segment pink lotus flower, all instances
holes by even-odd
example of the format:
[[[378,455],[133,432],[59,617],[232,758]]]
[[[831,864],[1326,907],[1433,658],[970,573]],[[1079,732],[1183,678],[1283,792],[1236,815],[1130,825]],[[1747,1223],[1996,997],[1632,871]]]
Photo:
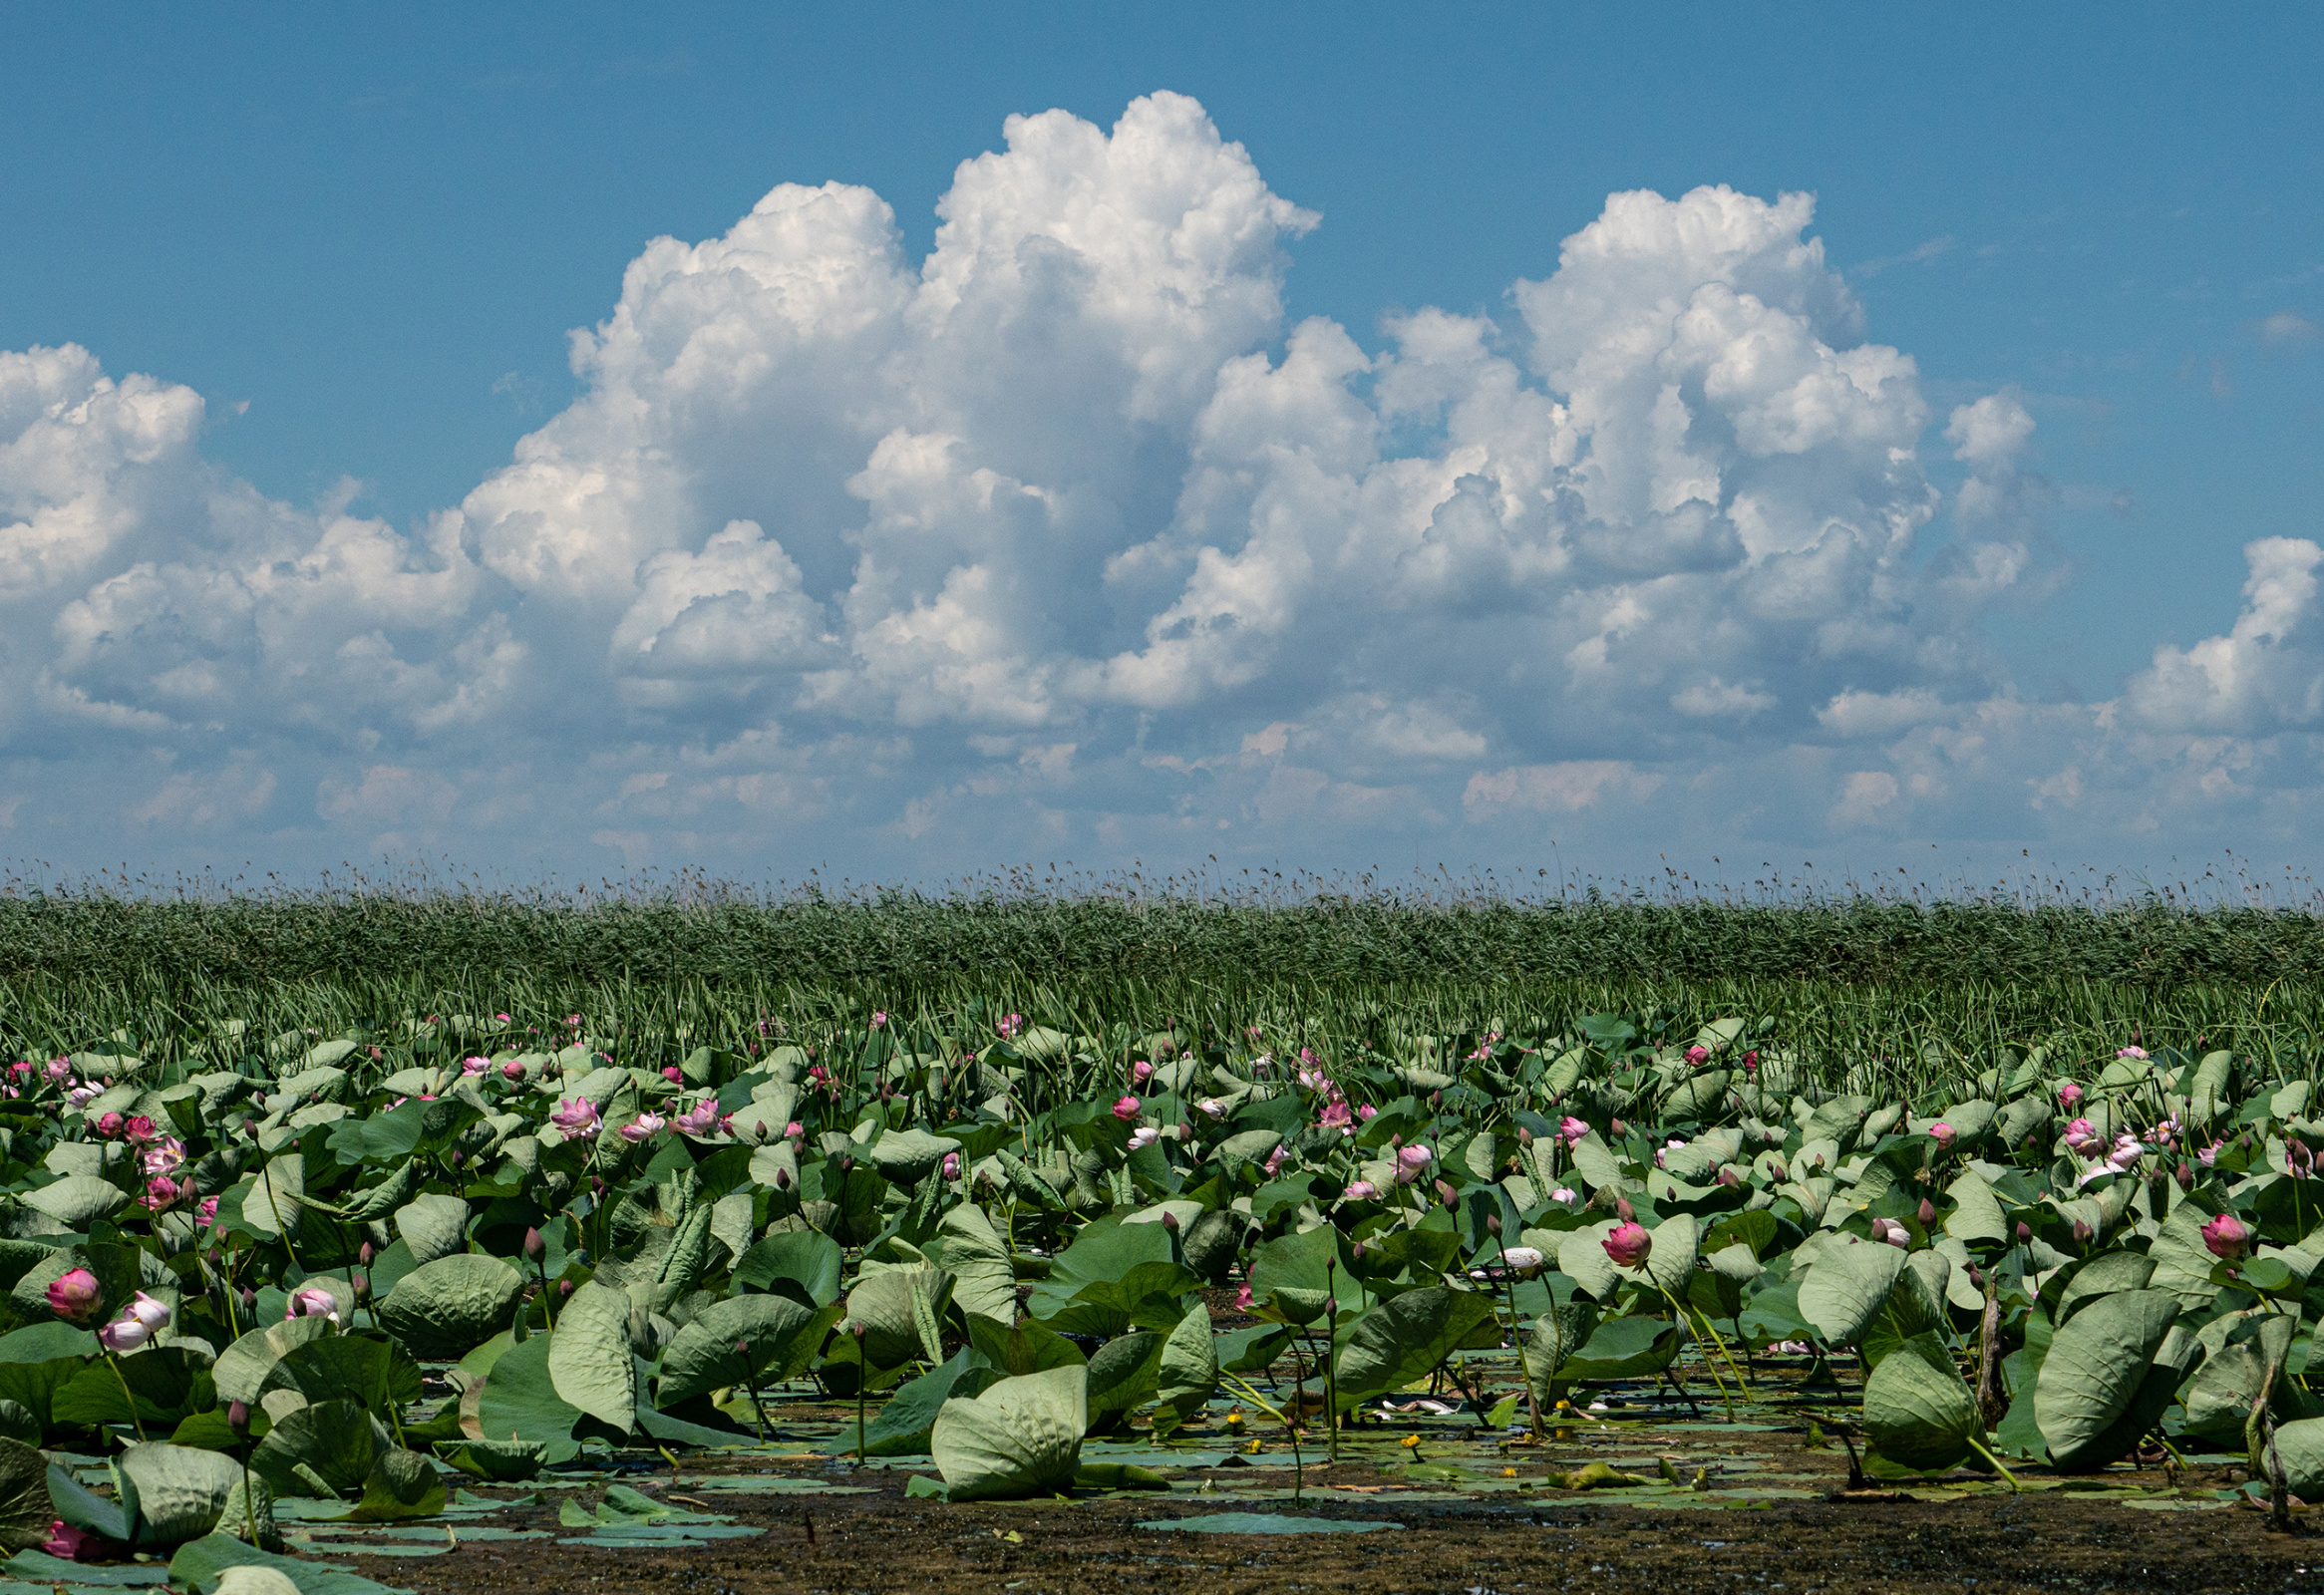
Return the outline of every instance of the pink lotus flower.
[[[1698,1066],[1708,1061],[1711,1056],[1710,1048],[1697,1044],[1688,1048],[1685,1056],[1690,1065]]]
[[[2072,1114],[2084,1099],[2084,1089],[2074,1082],[2068,1081],[2059,1088],[2058,1097],[2062,1110]]]
[[[213,1195],[202,1199],[196,1208],[196,1224],[205,1227],[215,1224],[218,1197]]]
[[[285,1320],[300,1317],[324,1317],[337,1324],[338,1318],[336,1298],[328,1290],[313,1286],[301,1288],[290,1296]]]
[[[1417,1143],[1398,1147],[1396,1155],[1398,1165],[1397,1178],[1399,1183],[1410,1183],[1422,1178],[1434,1158],[1430,1147]]]
[[[154,1332],[136,1317],[126,1316],[103,1325],[97,1332],[97,1337],[104,1350],[117,1356],[130,1354],[141,1349],[151,1341]]]
[[[95,1313],[102,1304],[102,1288],[93,1272],[85,1268],[76,1268],[68,1271],[46,1288],[46,1300],[51,1310],[61,1318],[76,1322],[84,1321]]]
[[[1505,1248],[1503,1255],[1504,1263],[1521,1277],[1530,1277],[1543,1267],[1546,1260],[1540,1249],[1524,1246]]]
[[[151,1333],[158,1333],[169,1323],[170,1310],[167,1305],[157,1300],[141,1290],[124,1310],[125,1316],[141,1324]]]
[[[693,1136],[708,1135],[716,1129],[719,1119],[719,1109],[716,1099],[706,1097],[693,1109],[678,1115],[673,1121],[678,1131]]]
[[[1253,1305],[1251,1287],[1247,1283],[1240,1287],[1234,1304],[1237,1310],[1246,1312],[1250,1311]]]
[[[1278,1143],[1265,1161],[1264,1168],[1266,1175],[1271,1179],[1278,1176],[1281,1169],[1289,1158],[1290,1150],[1287,1144]]]
[[[2231,1214],[2221,1213],[2201,1226],[2201,1234],[2206,1248],[2214,1255],[2225,1261],[2232,1262],[2239,1260],[2247,1253],[2250,1243],[2250,1233],[2247,1227]]]
[[[2108,1155],[2107,1162],[2118,1172],[2128,1170],[2145,1152],[2147,1148],[2134,1136],[2127,1132],[2120,1136]]]
[[[50,1061],[44,1068],[44,1073],[49,1080],[62,1086],[69,1086],[73,1079],[70,1061],[65,1057],[58,1057]]]
[[[510,1022],[510,1015],[506,1013],[499,1013],[495,1016],[498,1023],[505,1024]]]
[[[601,1126],[600,1114],[595,1104],[585,1098],[574,1100],[560,1100],[558,1108],[549,1114],[548,1118],[551,1125],[567,1138],[580,1138],[597,1134]]]
[[[66,1093],[66,1098],[69,1105],[76,1110],[84,1110],[103,1093],[100,1088],[89,1084],[82,1084],[70,1088]]]
[[[1152,1126],[1140,1126],[1132,1131],[1128,1141],[1129,1147],[1133,1151],[1157,1144],[1162,1136],[1160,1130]]]
[[[956,1181],[961,1175],[961,1160],[958,1152],[947,1152],[944,1156],[941,1168],[942,1177],[948,1181]]]
[[[2119,1049],[2116,1055],[2118,1059],[2135,1060],[2147,1060],[2150,1056],[2146,1050],[2136,1044]]]
[[[1012,1013],[1003,1017],[996,1028],[1003,1040],[1011,1040],[1022,1031],[1026,1023],[1025,1017],[1020,1014]]]
[[[1746,1052],[1742,1061],[1744,1070],[1748,1073],[1756,1072],[1760,1062],[1759,1053],[1755,1050]]]
[[[1340,1129],[1344,1134],[1353,1135],[1353,1116],[1347,1104],[1343,1100],[1327,1103],[1318,1119],[1319,1127]]]
[[[1652,1251],[1651,1233],[1633,1220],[1622,1223],[1600,1241],[1601,1246],[1607,1255],[1617,1266],[1629,1268],[1644,1264]]]
[[[1132,1083],[1136,1086],[1143,1087],[1151,1080],[1155,1072],[1154,1066],[1151,1061],[1139,1060],[1133,1066],[1131,1072]]]
[[[1583,1121],[1571,1116],[1567,1116],[1561,1118],[1558,1128],[1558,1136],[1570,1147],[1578,1144],[1579,1140],[1586,1137],[1589,1132],[1589,1126]]]
[[[2099,1142],[2099,1137],[2091,1121],[2085,1117],[2077,1117],[2067,1125],[2064,1136],[2068,1148],[2081,1153]]]
[[[1196,1105],[1199,1111],[1214,1120],[1222,1117],[1226,1110],[1222,1102],[1214,1098],[1209,1098],[1201,1101]]]
[[[1940,1149],[1949,1148],[1956,1137],[1956,1131],[1950,1124],[1940,1121],[1930,1126],[1929,1133]]]
[[[151,1118],[145,1116],[136,1116],[127,1120],[124,1128],[127,1138],[135,1144],[144,1145],[158,1138],[160,1131]]]
[[[139,1198],[140,1204],[151,1212],[158,1213],[176,1202],[180,1196],[179,1185],[167,1174],[156,1174],[149,1178],[145,1194]]]
[[[884,1011],[875,1011],[871,1016],[869,1028],[876,1031],[884,1028],[888,1021],[888,1014]]]
[[[1378,1109],[1370,1104],[1358,1105],[1355,1111],[1359,1119],[1368,1122],[1377,1116]]]
[[[485,1075],[490,1068],[490,1061],[485,1057],[473,1055],[464,1059],[461,1066],[463,1075],[472,1077]]]
[[[2197,1158],[2204,1167],[2214,1167],[2219,1148],[2217,1143],[2198,1149]]]
[[[643,1143],[662,1131],[667,1125],[667,1120],[661,1116],[648,1113],[621,1126],[617,1133],[626,1141],[633,1145]]]
[[[120,1135],[126,1122],[123,1115],[116,1111],[109,1111],[98,1118],[95,1127],[99,1135],[106,1138],[113,1138]]]
[[[1909,1249],[1911,1245],[1910,1231],[1898,1221],[1884,1217],[1874,1217],[1871,1221],[1871,1238],[1877,1242],[1882,1242],[1903,1249]]]
[[[1377,1187],[1369,1180],[1358,1179],[1350,1183],[1346,1188],[1344,1194],[1346,1199],[1362,1201],[1375,1199],[1378,1194]]]
[[[1578,1193],[1569,1187],[1558,1187],[1551,1192],[1551,1200],[1571,1207],[1580,1200]]]
[[[150,1175],[174,1174],[185,1162],[183,1143],[179,1138],[165,1136],[148,1146],[142,1154],[143,1170]]]
[[[1114,1103],[1112,1110],[1114,1116],[1121,1121],[1128,1122],[1136,1119],[1142,1112],[1142,1106],[1138,1098],[1126,1095]]]
[[[803,1122],[796,1120],[787,1121],[784,1132],[785,1137],[794,1141],[803,1141],[806,1132]]]
[[[79,1559],[85,1543],[92,1537],[82,1530],[59,1519],[53,1519],[49,1529],[49,1538],[39,1547],[44,1553],[65,1561],[75,1561]]]

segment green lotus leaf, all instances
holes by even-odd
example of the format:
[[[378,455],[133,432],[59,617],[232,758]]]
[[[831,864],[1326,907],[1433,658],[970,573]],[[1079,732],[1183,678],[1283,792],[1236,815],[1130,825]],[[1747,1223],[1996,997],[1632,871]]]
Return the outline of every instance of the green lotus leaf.
[[[627,1294],[590,1281],[576,1290],[559,1311],[547,1364],[555,1394],[571,1407],[625,1434],[635,1426],[636,1374],[629,1336],[631,1301]]]
[[[391,1296],[377,1304],[378,1324],[421,1361],[455,1361],[505,1328],[524,1282],[517,1270],[498,1258],[479,1253],[462,1253],[427,1262],[401,1278]]]
[[[1088,1369],[1075,1365],[999,1381],[973,1398],[947,1400],[932,1427],[929,1451],[954,1500],[1022,1498],[1069,1488],[1078,1466],[1088,1419]]]
[[[1906,1341],[1880,1363],[1866,1381],[1862,1396],[1863,1424],[1868,1438],[1881,1455],[1904,1466],[1924,1470],[1946,1469],[1965,1459],[1981,1427],[1975,1401],[1940,1340],[1934,1334],[1923,1334]]]
[[[2044,1360],[2035,1392],[2035,1417],[2053,1461],[2063,1471],[2084,1471],[2106,1465],[2130,1447],[2115,1451],[2109,1431],[2130,1406],[2180,1310],[2174,1297],[2166,1291],[2144,1288],[2103,1297],[2058,1328]]]

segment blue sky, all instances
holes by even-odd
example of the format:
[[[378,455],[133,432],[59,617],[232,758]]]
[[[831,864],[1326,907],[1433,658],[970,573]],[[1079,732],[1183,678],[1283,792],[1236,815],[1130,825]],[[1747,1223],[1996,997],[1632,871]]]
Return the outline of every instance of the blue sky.
[[[2225,846],[2294,859],[2318,789],[2313,564],[2324,216],[2315,12],[2279,7],[1966,10],[1936,18],[1845,8],[408,8],[391,17],[210,7],[99,22],[21,13],[5,26],[17,90],[0,106],[0,351],[86,350],[26,382],[35,407],[0,412],[0,854],[304,867],[399,850],[570,873],[643,862],[951,873],[1036,856],[1515,865],[1553,839],[1597,868],[1637,868],[1654,854],[1836,846],[1872,859],[1988,853],[2135,867]],[[1102,358],[1173,365],[1166,396],[1099,385],[1048,405],[936,371],[898,300],[872,395],[786,346],[739,355],[806,406],[730,403],[716,424],[667,365],[643,385],[568,364],[570,328],[594,328],[624,301],[624,270],[668,236],[690,246],[725,237],[778,183],[861,185],[888,205],[907,274],[937,246],[938,202],[1006,121],[1061,109],[1103,133],[1158,91],[1187,97],[1244,163],[1213,163],[1171,202],[1232,193],[1270,237],[1202,266],[1202,291],[1257,295],[1218,323],[1107,335]],[[1372,464],[1338,462],[1345,494],[1422,495],[1381,512],[1389,547],[1464,476],[1451,383],[1512,381],[1544,404],[1585,403],[1511,284],[1547,281],[1611,194],[1814,194],[1813,219],[1779,220],[1822,259],[1779,265],[1783,236],[1620,268],[1668,301],[1714,282],[1777,306],[1797,292],[1798,333],[1839,363],[1853,347],[1892,349],[1912,367],[1869,431],[1654,470],[1532,529],[1518,501],[1616,453],[1646,411],[1565,424],[1511,410],[1468,443],[1497,486],[1496,573],[1336,586],[1315,577],[1320,522],[1272,555],[1253,515],[1292,492],[1279,461],[1323,451],[1312,420],[1265,444],[1274,466],[1225,462],[1218,378],[1249,358],[1289,378],[1297,327],[1323,317],[1348,344],[1301,400],[1367,406]],[[1095,304],[1189,286],[1110,264],[1043,207],[1066,190],[1006,177],[965,304],[1002,343],[1035,326],[1073,361]],[[591,574],[546,586],[506,518],[556,513],[512,480],[520,440],[561,423],[557,447],[581,475],[588,449],[661,460]],[[950,478],[987,473],[1051,518],[1008,534],[942,519],[885,436],[954,439]],[[1753,473],[1782,455],[1789,531],[1671,542],[1639,505],[1756,503]],[[97,382],[199,397],[116,460],[68,421]],[[1007,647],[932,630],[951,574],[982,570],[1042,635]],[[1816,524],[1912,518],[1908,548],[1825,550],[1814,601],[1773,598],[1772,558],[1806,559]],[[1398,341],[1417,311],[1456,317],[1500,364],[1456,380]],[[1095,287],[1034,289],[1020,268],[1027,238],[1080,252]],[[332,525],[370,524],[371,572],[330,583]],[[1908,444],[1914,478],[1867,497],[1858,479],[1881,451]],[[1591,299],[1600,356],[1655,321]],[[1979,461],[1960,459],[1954,412],[1991,399]],[[1366,651],[1323,622],[1336,611],[1381,615]],[[855,405],[845,441],[816,432],[818,407]],[[1447,618],[1485,628],[1440,656]],[[1119,447],[1118,470],[1055,464]],[[1569,295],[1542,298],[1535,318],[1579,315]]]

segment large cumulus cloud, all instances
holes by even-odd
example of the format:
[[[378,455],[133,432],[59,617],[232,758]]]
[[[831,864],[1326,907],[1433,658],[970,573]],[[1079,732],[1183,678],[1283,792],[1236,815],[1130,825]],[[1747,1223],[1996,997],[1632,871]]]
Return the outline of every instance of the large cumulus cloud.
[[[505,858],[961,868],[1039,850],[1177,861],[1228,847],[1317,862],[1524,856],[1548,837],[1702,847],[1836,836],[2133,839],[2162,824],[2284,829],[2307,811],[2324,678],[2314,542],[2254,541],[2244,612],[2092,704],[2022,699],[1980,633],[1989,615],[2031,613],[2066,577],[2042,552],[2035,417],[2013,391],[1934,413],[1912,357],[1878,342],[1815,236],[1809,195],[1619,192],[1491,316],[1422,309],[1367,327],[1284,321],[1292,247],[1320,218],[1280,195],[1187,98],[1138,100],[1110,132],[1058,111],[1008,122],[1004,148],[959,165],[926,260],[907,259],[889,206],[863,187],[779,185],[719,238],[654,241],[628,267],[611,314],[571,338],[581,395],[459,504],[406,529],[348,514],[353,488],[305,507],[273,501],[204,462],[201,396],[63,347],[0,356],[0,815],[23,846],[110,847],[415,847]]]

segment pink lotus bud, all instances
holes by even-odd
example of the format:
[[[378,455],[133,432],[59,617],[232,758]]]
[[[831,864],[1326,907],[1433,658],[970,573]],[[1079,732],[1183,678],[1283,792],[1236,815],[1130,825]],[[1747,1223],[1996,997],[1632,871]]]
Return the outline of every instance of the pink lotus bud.
[[[1628,1127],[1624,1120],[1617,1117],[1610,1120],[1610,1131],[1614,1137],[1620,1138],[1628,1135]]]
[[[2025,1244],[2031,1241],[2032,1235],[2032,1230],[2029,1222],[2021,1219],[2016,1226],[2016,1237],[2019,1244]]]
[[[1151,1061],[1141,1060],[1134,1064],[1131,1073],[1133,1082],[1136,1086],[1143,1087],[1151,1080],[1154,1074],[1154,1066]]]
[[[2073,1234],[2078,1244],[2087,1244],[2094,1235],[2092,1227],[2084,1220],[2077,1218],[2073,1224]]]
[[[2248,1228],[2231,1214],[2221,1213],[2202,1225],[2201,1232],[2205,1246],[2214,1255],[2227,1262],[2239,1261],[2248,1251],[2251,1237]]]
[[[470,1077],[483,1076],[490,1068],[490,1061],[482,1056],[471,1056],[464,1059],[461,1066],[463,1075]]]
[[[1742,1061],[1743,1067],[1747,1073],[1754,1073],[1759,1066],[1760,1060],[1757,1050],[1746,1052]]]
[[[2177,1166],[2175,1178],[2182,1191],[2191,1191],[2195,1181],[2193,1171],[2189,1164],[2182,1160]]]
[[[1142,1112],[1142,1105],[1138,1097],[1126,1095],[1115,1102],[1112,1111],[1117,1119],[1127,1122],[1137,1119]]]
[[[1344,1193],[1347,1199],[1360,1201],[1374,1199],[1378,1194],[1376,1186],[1370,1181],[1359,1179],[1348,1184]]]
[[[1531,1277],[1545,1265],[1545,1256],[1539,1249],[1524,1246],[1506,1248],[1503,1255],[1506,1265],[1521,1277]]]
[[[947,1152],[944,1156],[941,1167],[942,1177],[949,1182],[960,1178],[961,1162],[958,1152]]]
[[[2068,1081],[2059,1088],[2058,1097],[2062,1110],[2071,1113],[2075,1112],[2084,1098],[2084,1090],[2080,1085],[2072,1081]]]
[[[1165,1230],[1175,1233],[1180,1229],[1179,1221],[1173,1213],[1165,1210],[1162,1215],[1161,1221]]]
[[[1134,1151],[1159,1143],[1161,1137],[1161,1130],[1153,1126],[1142,1126],[1132,1130],[1128,1144],[1130,1149]]]
[[[521,1081],[525,1075],[524,1065],[514,1059],[508,1059],[501,1065],[500,1072],[504,1080],[511,1082]]]
[[[785,1137],[797,1141],[803,1140],[806,1132],[803,1122],[797,1120],[787,1121],[784,1133]]]
[[[2070,1121],[2065,1130],[2064,1137],[2070,1149],[2080,1152],[2097,1143],[2098,1137],[2094,1126],[2088,1117],[2079,1117]]]
[[[101,1345],[107,1352],[117,1355],[125,1355],[141,1349],[151,1341],[154,1332],[135,1316],[125,1316],[101,1327],[97,1333]]]
[[[1737,1170],[1731,1165],[1722,1165],[1717,1171],[1716,1182],[1719,1186],[1732,1188],[1740,1184],[1741,1180]]]
[[[618,1131],[621,1138],[633,1145],[643,1143],[662,1131],[668,1122],[661,1115],[642,1114],[633,1121],[622,1126]]]
[[[1239,1290],[1234,1305],[1238,1311],[1248,1312],[1252,1309],[1253,1303],[1252,1295],[1250,1286],[1246,1282]]]
[[[1617,1193],[1615,1204],[1616,1215],[1619,1221],[1625,1223],[1633,1222],[1635,1216],[1634,1209],[1625,1196]]]
[[[1940,1149],[1949,1148],[1956,1137],[1956,1131],[1950,1124],[1941,1121],[1930,1126],[1929,1133]]]
[[[1874,1241],[1889,1244],[1902,1249],[1909,1249],[1911,1244],[1910,1232],[1896,1220],[1884,1217],[1874,1217],[1871,1221],[1871,1237]]]
[[[84,1321],[98,1311],[102,1301],[102,1288],[93,1272],[85,1268],[74,1268],[48,1286],[45,1293],[48,1305],[59,1317],[76,1322]]]
[[[99,1135],[110,1139],[120,1135],[125,1125],[125,1116],[116,1111],[108,1111],[97,1119],[95,1127]]]
[[[225,1414],[230,1432],[238,1438],[247,1438],[250,1426],[251,1413],[248,1404],[244,1400],[236,1399],[229,1404]]]
[[[1785,1165],[1779,1160],[1771,1160],[1766,1168],[1771,1183],[1781,1183],[1787,1180],[1788,1176]]]
[[[2147,1060],[2150,1056],[2144,1048],[2136,1045],[2132,1045],[2118,1049],[2117,1058],[2123,1060]]]
[[[337,1303],[331,1292],[318,1287],[305,1287],[291,1294],[285,1319],[307,1316],[328,1318],[337,1322]]]
[[[1633,1221],[1624,1221],[1601,1241],[1601,1246],[1612,1262],[1621,1267],[1637,1267],[1646,1261],[1652,1250],[1651,1233]]]
[[[1364,1104],[1357,1107],[1355,1111],[1357,1117],[1362,1120],[1368,1121],[1376,1117],[1378,1114],[1377,1108],[1369,1104]]]
[[[1576,1144],[1590,1132],[1587,1123],[1574,1116],[1567,1116],[1561,1118],[1557,1132],[1569,1147]]]
[[[1924,1196],[1919,1205],[1916,1216],[1923,1229],[1931,1228],[1937,1220],[1937,1212],[1931,1200]]]
[[[1010,1013],[1001,1020],[996,1028],[1004,1040],[1011,1040],[1022,1031],[1026,1023],[1025,1017],[1020,1014]]]
[[[1457,1202],[1457,1193],[1447,1180],[1439,1179],[1434,1182],[1434,1188],[1441,1204],[1447,1208],[1453,1208]]]
[[[1216,1099],[1204,1099],[1196,1105],[1199,1111],[1214,1120],[1222,1117],[1226,1110],[1224,1104]],[[1125,1101],[1135,1101],[1135,1099],[1125,1099]],[[1117,1113],[1121,1112],[1117,1107]]]
[[[1569,1187],[1560,1187],[1554,1189],[1551,1193],[1552,1200],[1568,1206],[1575,1204],[1579,1200],[1578,1193]]]
[[[1688,1048],[1685,1055],[1689,1064],[1698,1066],[1708,1061],[1711,1056],[1709,1048],[1698,1044]]]
[[[661,1072],[662,1078],[672,1084],[682,1084],[684,1079],[682,1068],[673,1065],[664,1067]]]

